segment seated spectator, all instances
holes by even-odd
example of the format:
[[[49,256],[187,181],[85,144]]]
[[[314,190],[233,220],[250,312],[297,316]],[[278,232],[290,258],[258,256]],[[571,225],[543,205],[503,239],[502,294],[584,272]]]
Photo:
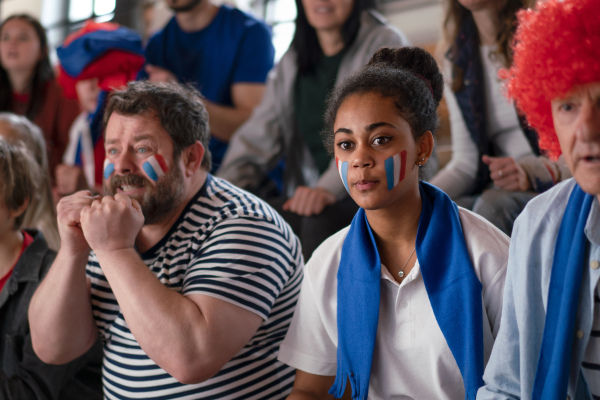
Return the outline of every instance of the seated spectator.
[[[229,399],[258,397],[281,400],[290,392],[295,371],[277,360],[279,345],[289,325],[299,292],[303,265],[299,241],[285,222],[265,202],[209,174],[210,164],[208,117],[197,91],[174,84],[159,84],[143,81],[130,83],[125,89],[111,93],[104,116],[106,153],[105,196],[92,197],[86,190],[64,198],[58,203],[58,219],[62,242],[57,258],[32,300],[29,312],[34,349],[43,360],[53,363],[67,362],[83,353],[100,334],[104,344],[103,382],[105,398]]]
[[[445,97],[448,107],[452,140],[452,157],[449,163],[429,181],[443,190],[459,204],[483,216],[510,236],[515,219],[529,200],[570,175],[563,162],[552,162],[547,158],[540,155],[536,134],[502,93],[498,70],[510,66],[512,59],[511,43],[516,27],[516,14],[518,10],[531,6],[535,0],[512,0],[502,1],[488,0],[475,2],[468,0],[445,0],[446,6],[444,29],[447,45],[445,72],[448,81],[445,91]]]
[[[25,116],[36,124],[43,132],[46,144],[51,178],[54,179],[54,169],[60,162],[68,142],[69,129],[79,112],[79,106],[75,100],[66,99],[56,81],[49,61],[47,41],[44,29],[37,20],[26,14],[12,15],[4,20],[0,26],[0,98],[0,111],[7,111]]]
[[[269,27],[263,22],[248,14],[226,4],[217,5],[214,0],[166,0],[167,5],[176,13],[165,27],[150,39],[146,48],[147,65],[139,77],[155,82],[178,82],[193,84],[204,95],[204,103],[210,117],[209,125],[211,135],[209,145],[213,161],[212,173],[220,166],[229,141],[234,132],[250,115],[263,96],[266,77],[269,71],[273,67],[274,51]]]
[[[112,23],[98,23],[89,20],[80,30],[67,37],[64,44],[56,50],[61,63],[58,80],[67,98],[77,98],[83,110],[71,127],[69,142],[62,161],[56,171],[56,190],[61,197],[79,190],[89,189],[102,194],[102,181],[104,157],[104,146],[102,138],[102,117],[108,92],[125,86],[128,81],[134,80],[144,61],[140,35],[131,30]]]
[[[11,143],[4,136],[0,136],[0,398],[8,400],[39,399],[101,399],[101,387],[100,362],[102,355],[99,342],[90,351],[68,364],[59,366],[45,364],[33,352],[27,315],[27,309],[32,295],[57,254],[49,249],[42,233],[33,229],[22,230],[22,225],[26,210],[40,194],[45,173],[25,145],[21,142]],[[0,125],[0,130],[4,131],[7,127],[4,118]]]
[[[515,37],[514,62],[509,72],[508,92],[539,134],[541,148],[554,158],[562,154],[574,178],[561,184],[530,201],[515,223],[511,245],[500,331],[484,376],[486,386],[479,391],[477,399],[595,399],[600,398],[600,227],[600,45],[600,3],[595,0],[548,0],[537,4],[537,9],[519,12],[519,28]]]
[[[42,232],[49,248],[56,251],[60,245],[60,237],[58,231],[55,206],[51,190],[45,141],[42,133],[39,128],[24,117],[9,113],[0,113],[0,137],[5,138],[10,144],[21,144],[28,149],[41,169],[42,175],[38,183],[37,195],[29,199],[29,204],[24,213],[22,223],[22,228],[34,228]]]
[[[360,208],[351,225],[326,240],[316,251],[306,267],[300,298],[289,330],[280,350],[279,359],[298,369],[291,399],[326,397],[328,392],[337,398],[368,399],[474,399],[478,388],[483,384],[482,375],[499,327],[509,239],[489,222],[474,213],[456,206],[444,192],[418,179],[421,168],[430,159],[433,148],[433,133],[438,123],[437,109],[443,93],[443,78],[433,57],[419,47],[385,48],[378,51],[366,67],[348,78],[333,92],[326,111],[324,136],[329,150],[335,155],[343,183]]]
[[[408,43],[405,37],[372,9],[373,3],[369,0],[328,2],[326,7],[312,0],[296,0],[298,15],[296,22],[296,29],[292,44],[270,76],[264,98],[251,117],[235,134],[218,175],[269,200],[291,225],[301,240],[306,260],[317,246],[326,238],[349,224],[357,209],[337,177],[337,167],[323,146],[320,135],[325,98],[337,83],[366,64],[376,50],[383,46],[403,46]],[[282,198],[276,198],[265,182],[270,171],[277,167],[284,159]]]

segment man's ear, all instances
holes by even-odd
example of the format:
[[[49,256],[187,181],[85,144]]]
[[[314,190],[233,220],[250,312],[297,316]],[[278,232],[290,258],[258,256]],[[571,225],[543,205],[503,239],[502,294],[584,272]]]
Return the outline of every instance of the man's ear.
[[[186,177],[192,176],[201,166],[205,151],[204,147],[199,140],[182,151],[182,155],[181,160],[184,166],[184,171]]]

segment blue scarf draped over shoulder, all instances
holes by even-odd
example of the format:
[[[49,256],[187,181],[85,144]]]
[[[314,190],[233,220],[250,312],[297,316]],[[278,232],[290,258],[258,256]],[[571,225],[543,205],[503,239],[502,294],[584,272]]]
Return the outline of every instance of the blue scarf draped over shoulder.
[[[463,379],[467,400],[475,400],[477,390],[483,383],[484,358],[483,340],[482,286],[475,273],[467,249],[457,207],[445,193],[428,183],[420,182],[422,206],[416,241],[416,252],[427,293],[437,322],[458,365]],[[381,265],[378,249],[364,211],[361,207],[354,218],[343,245],[337,279],[337,316],[338,338],[336,379],[329,392],[337,398],[342,398],[348,379],[351,384],[353,400],[367,400],[368,389],[379,314]]]
[[[568,202],[559,230],[555,247],[554,259],[551,273],[545,324],[542,340],[542,344],[533,388],[532,399],[537,400],[552,400],[565,399],[567,394],[569,373],[575,329],[575,322],[579,301],[583,270],[585,263],[585,255],[588,242],[584,230],[592,204],[594,196],[585,193],[579,185],[575,185]]]

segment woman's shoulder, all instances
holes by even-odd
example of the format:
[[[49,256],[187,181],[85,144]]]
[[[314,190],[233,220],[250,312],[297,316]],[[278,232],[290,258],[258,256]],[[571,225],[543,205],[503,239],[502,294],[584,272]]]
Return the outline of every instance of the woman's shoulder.
[[[69,98],[65,95],[64,91],[55,78],[51,78],[46,84],[45,98],[40,113],[47,112],[67,115],[70,120],[69,125],[70,125],[80,112],[79,104],[77,99]]]
[[[345,239],[350,228],[349,226],[342,229],[328,238],[315,250],[305,266],[305,279],[317,280],[321,281],[327,279],[328,276],[336,276],[341,257],[342,249]]]
[[[384,16],[374,9],[364,10],[361,16],[361,29],[357,38],[358,42],[364,41],[368,37],[372,37],[377,38],[378,41],[382,41],[383,45],[394,46],[405,46],[410,44],[407,38],[402,31],[388,22]]]
[[[510,243],[510,238],[485,218],[471,211],[461,207],[458,207],[463,233],[468,246],[469,244],[476,245],[482,248],[497,248],[502,251],[507,250]]]
[[[510,241],[509,237],[484,218],[473,212],[463,208],[459,207],[460,219],[467,248],[473,264],[475,271],[484,287],[494,279],[501,271],[505,270],[508,262],[508,256]]]

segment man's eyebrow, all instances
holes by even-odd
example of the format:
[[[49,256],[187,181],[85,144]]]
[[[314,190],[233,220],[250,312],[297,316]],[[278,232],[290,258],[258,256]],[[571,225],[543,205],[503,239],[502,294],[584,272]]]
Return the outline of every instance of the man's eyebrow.
[[[152,139],[155,138],[151,135],[147,134],[141,134],[134,136],[133,139],[136,142]],[[109,144],[108,145],[117,143],[120,140],[118,139],[111,139],[105,141],[105,144]]]

